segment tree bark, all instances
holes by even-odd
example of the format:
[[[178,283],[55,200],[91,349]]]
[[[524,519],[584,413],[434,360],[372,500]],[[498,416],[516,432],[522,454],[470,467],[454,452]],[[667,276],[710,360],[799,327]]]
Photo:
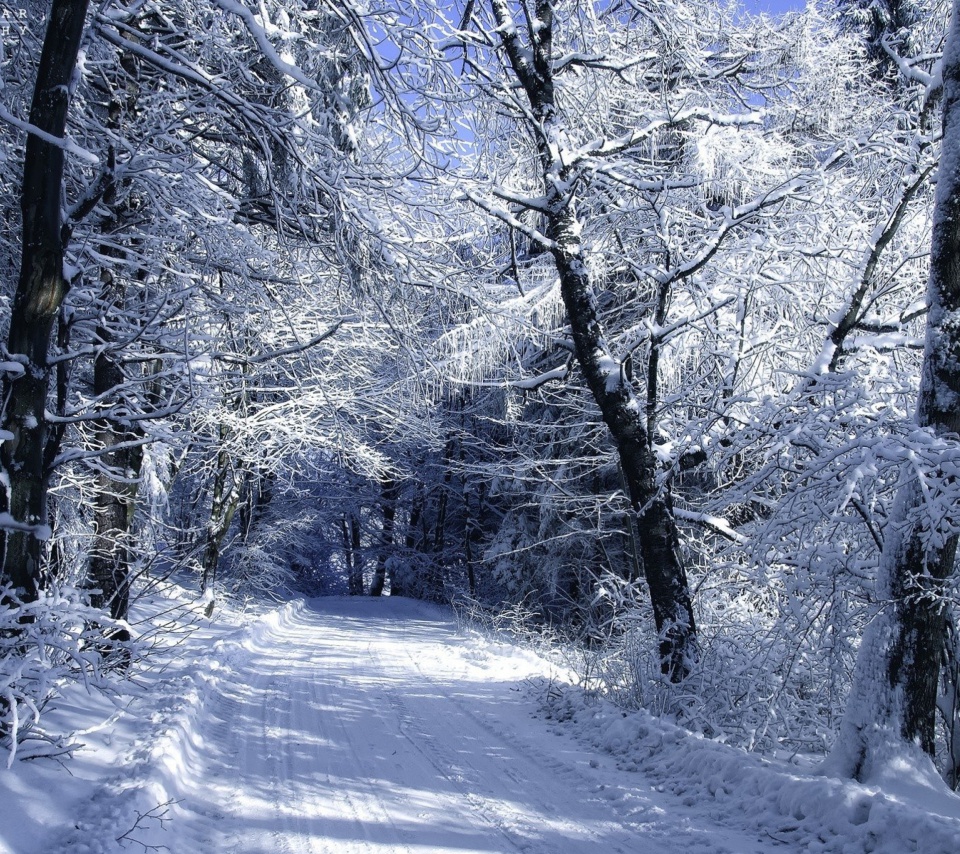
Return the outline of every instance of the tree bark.
[[[32,133],[27,136],[21,201],[22,217],[22,249],[20,273],[12,310],[7,348],[11,359],[23,365],[23,373],[8,373],[4,382],[3,444],[0,450],[0,462],[9,482],[0,507],[13,525],[0,530],[3,581],[10,584],[20,599],[35,600],[41,584],[41,559],[43,543],[48,537],[47,494],[50,474],[44,460],[49,430],[45,412],[51,372],[48,351],[52,327],[67,289],[63,268],[64,242],[61,202],[65,150],[48,138],[64,139],[73,76],[87,12],[88,0],[53,0],[36,80],[29,122],[48,136],[44,138]]]
[[[356,515],[352,512],[347,512],[341,519],[341,530],[348,576],[348,591],[350,596],[363,595],[363,562],[361,552],[361,529]]]
[[[527,27],[526,37],[532,50],[522,44],[506,0],[490,0],[500,36],[513,71],[525,91],[534,123],[545,194],[544,217],[572,334],[578,363],[618,450],[640,536],[641,554],[659,638],[661,671],[673,681],[684,680],[698,656],[695,624],[685,569],[678,550],[679,536],[669,504],[657,483],[657,457],[625,367],[614,358],[606,341],[597,310],[595,291],[582,256],[580,228],[570,187],[576,177],[561,159],[563,129],[555,106],[552,61],[553,0],[536,0],[536,23]]]
[[[922,485],[913,463],[904,466],[904,480],[886,525],[878,575],[878,599],[884,606],[865,634],[858,659],[853,687],[839,740],[825,766],[825,771],[864,780],[882,774],[890,760],[920,751],[934,755],[936,703],[940,666],[948,634],[946,585],[954,570],[958,539],[955,522],[959,505],[952,471],[960,442],[960,3],[955,2],[943,58],[944,101],[942,147],[934,212],[925,350],[915,422],[928,438],[931,452],[944,461],[925,473]]]
[[[201,593],[213,592],[223,541],[230,528],[239,505],[247,475],[242,469],[238,470],[227,451],[222,450],[218,453],[217,468],[215,476],[209,521],[207,525],[204,551],[201,561]],[[226,439],[226,428],[221,427],[221,442]]]
[[[378,597],[382,595],[386,580],[386,564],[393,546],[395,525],[396,503],[399,492],[398,484],[392,478],[388,477],[383,480],[381,487],[382,526],[381,540],[374,577],[371,586],[370,595]],[[391,588],[391,594],[402,595],[402,591]]]
[[[93,588],[91,606],[108,611],[113,619],[127,619],[132,568],[131,533],[143,457],[140,431],[106,417],[97,422],[95,441],[102,452],[96,477],[96,492],[94,500],[94,518],[95,536],[88,567],[89,580]],[[125,379],[122,370],[113,353],[105,348],[97,356],[94,366],[94,393],[99,398],[107,396],[121,386]],[[104,341],[110,340],[110,332],[101,328],[99,337]]]

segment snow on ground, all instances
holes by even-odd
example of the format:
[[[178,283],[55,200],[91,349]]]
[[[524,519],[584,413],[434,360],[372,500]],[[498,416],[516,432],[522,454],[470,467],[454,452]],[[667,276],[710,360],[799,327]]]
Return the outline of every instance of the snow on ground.
[[[154,665],[121,700],[130,707],[117,718],[110,703],[70,692],[50,722],[91,730],[79,738],[87,745],[63,766],[49,760],[20,762],[0,774],[0,852],[19,854],[77,854],[165,849],[174,852],[297,852],[454,854],[478,852],[668,854],[760,854],[764,852],[866,852],[954,854],[960,845],[960,798],[909,780],[884,792],[810,775],[701,738],[643,714],[625,714],[562,685],[559,671],[530,652],[471,632],[459,633],[449,612],[405,599],[332,598],[293,602],[252,617],[225,610],[211,621],[197,616],[194,633],[153,656]]]
[[[695,808],[709,821],[725,821],[733,814],[741,827],[754,827],[774,843],[792,844],[811,854],[906,854],[913,852],[956,854],[960,849],[960,798],[906,764],[897,778],[885,781],[883,789],[805,772],[786,763],[775,762],[703,738],[643,712],[626,713],[603,702],[592,701],[574,688],[552,684],[544,701],[547,719],[563,722],[564,731],[573,731],[579,740],[617,757],[617,767],[637,774],[661,791],[673,793],[684,807]]]

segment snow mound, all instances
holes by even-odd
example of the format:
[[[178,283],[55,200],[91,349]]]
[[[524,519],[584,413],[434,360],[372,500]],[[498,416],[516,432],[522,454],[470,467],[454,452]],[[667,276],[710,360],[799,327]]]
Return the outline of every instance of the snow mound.
[[[245,647],[263,630],[263,624],[279,617],[274,610],[259,618],[234,611],[208,619],[199,615],[199,607],[188,590],[172,585],[162,593],[136,603],[140,628],[148,633],[163,633],[172,610],[178,610],[190,624],[182,636],[161,639],[149,658],[135,665],[128,692],[130,699],[119,712],[73,686],[53,713],[67,725],[72,722],[86,744],[63,768],[20,763],[9,775],[0,775],[0,794],[7,796],[0,808],[0,854],[22,854],[26,851],[42,851],[46,854],[114,854],[129,850],[164,850],[164,837],[203,742],[197,724],[225,669],[250,655]],[[10,822],[22,809],[28,820],[14,833]],[[103,827],[117,828],[120,835],[104,835]]]
[[[642,711],[627,713],[576,688],[554,684],[536,686],[545,716],[573,728],[578,738],[613,755],[624,770],[642,772],[659,790],[677,795],[685,806],[697,805],[717,821],[729,820],[755,828],[777,842],[801,846],[811,854],[955,854],[960,848],[960,798],[943,787],[932,788],[929,779],[916,777],[905,770],[901,778],[886,780],[882,788],[821,776],[786,764],[767,760],[735,747],[710,740]]]

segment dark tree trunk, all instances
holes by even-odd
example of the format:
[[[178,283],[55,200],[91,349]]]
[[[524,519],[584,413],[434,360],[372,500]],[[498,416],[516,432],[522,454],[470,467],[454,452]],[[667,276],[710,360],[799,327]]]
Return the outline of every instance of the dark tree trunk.
[[[955,3],[943,59],[944,100],[942,150],[935,203],[927,301],[928,305],[926,341],[916,421],[931,434],[933,452],[945,451],[946,464],[926,473],[923,487],[912,464],[904,468],[905,480],[886,525],[878,578],[878,598],[885,605],[866,633],[859,654],[855,678],[840,738],[826,766],[827,770],[864,780],[882,770],[883,762],[918,747],[931,756],[934,752],[936,704],[940,666],[948,638],[947,583],[954,570],[958,538],[955,532],[958,502],[950,457],[960,439],[960,253],[960,4]]]
[[[133,569],[132,532],[143,459],[143,432],[137,423],[107,415],[96,422],[95,444],[103,453],[97,470],[94,515],[95,538],[88,566],[89,581],[94,591],[90,601],[95,608],[108,609],[113,619],[127,619]],[[127,380],[116,348],[117,326],[127,309],[127,281],[107,266],[101,272],[102,321],[94,334],[99,350],[94,363],[94,394],[108,410],[120,402]],[[115,153],[111,148],[109,177],[103,195],[103,202],[110,212],[100,228],[109,239],[98,250],[104,258],[114,257],[121,262],[129,260],[129,251],[119,247],[131,213],[127,202],[118,202],[115,181]],[[135,112],[139,89],[139,61],[129,53],[120,57],[120,80],[113,82],[113,94],[108,104],[107,127],[118,134],[122,133],[122,117]],[[141,269],[135,277],[142,282],[146,275]]]
[[[398,484],[393,479],[388,477],[383,480],[381,487],[382,526],[380,546],[377,557],[377,563],[370,591],[371,596],[381,596],[385,586],[387,574],[386,565],[393,549],[396,509],[396,503],[399,492]],[[391,595],[403,595],[404,591],[395,588],[391,585]]]
[[[501,37],[512,68],[527,97],[535,123],[545,195],[543,212],[579,365],[618,450],[639,530],[640,550],[660,640],[659,649],[662,672],[675,682],[685,678],[697,656],[696,630],[686,574],[678,549],[679,537],[669,502],[657,484],[657,456],[625,366],[614,359],[606,342],[597,311],[595,292],[582,256],[579,224],[569,189],[575,177],[559,156],[559,142],[563,135],[554,100],[552,42],[553,0],[536,0],[537,26],[524,34],[532,50],[521,44],[518,28],[511,20],[507,0],[491,0]]]
[[[141,431],[108,418],[97,421],[95,441],[102,454],[96,477],[96,492],[94,500],[94,517],[95,537],[88,568],[89,580],[92,587],[91,604],[97,608],[108,610],[113,619],[127,619],[132,569],[131,534],[143,457]],[[97,357],[94,366],[94,394],[101,398],[107,397],[124,383],[125,378],[114,353],[105,347]],[[101,341],[106,342],[112,337],[108,330],[102,328],[98,332]]]
[[[468,594],[473,599],[476,595],[476,583],[475,560],[473,549],[473,543],[480,538],[480,527],[471,514],[468,491],[464,487],[463,498],[465,516],[464,535],[464,554],[467,574],[468,588]]]
[[[445,540],[446,524],[449,495],[448,491],[451,474],[448,467],[445,473],[443,481],[439,488],[433,537],[432,542],[432,549],[438,560],[443,560],[442,553],[445,547]]]
[[[350,534],[353,557],[353,575],[350,582],[352,595],[363,595],[364,589],[364,557],[361,538],[362,532],[359,516],[350,514]]]
[[[441,601],[443,596],[443,579],[442,566],[430,549],[430,539],[426,531],[425,509],[426,501],[424,483],[418,483],[406,519],[404,542],[404,553],[408,574],[406,578],[398,579],[400,595],[409,595],[432,601]]]
[[[243,541],[247,542],[262,520],[272,501],[274,484],[276,480],[275,474],[262,471],[256,476],[250,474],[245,481],[245,492],[238,511],[239,515],[239,527]]]
[[[413,552],[422,549],[423,544],[422,539],[422,532],[420,528],[424,504],[423,486],[419,484],[409,513],[405,539],[405,547],[408,552]]]
[[[641,558],[660,640],[659,651],[664,674],[676,681],[683,679],[697,656],[695,625],[685,569],[680,559],[678,533],[667,495],[661,493],[656,477],[658,461],[635,396],[623,369],[610,355],[597,314],[594,293],[580,255],[578,230],[568,204],[548,218],[551,238],[558,245],[553,253],[560,276],[562,294],[570,322],[577,357],[587,383],[616,444],[631,503],[635,511]]]
[[[23,364],[23,374],[8,374],[4,382],[5,408],[2,425],[6,438],[0,451],[0,463],[10,483],[0,505],[0,511],[9,513],[11,526],[0,531],[3,565],[2,576],[24,600],[36,599],[40,585],[42,544],[49,537],[47,507],[49,472],[45,464],[49,427],[45,414],[51,370],[47,357],[52,327],[67,289],[63,271],[64,237],[61,207],[64,148],[30,133],[26,143],[21,204],[23,221],[21,269],[11,315],[8,350],[12,359]],[[54,0],[38,69],[29,122],[52,138],[64,139],[71,81],[83,32],[88,0]]]
[[[218,453],[217,470],[215,474],[209,521],[206,528],[204,551],[201,560],[201,589],[203,593],[212,592],[214,588],[223,542],[230,528],[239,505],[246,476],[245,472],[237,469],[229,455],[224,449]],[[221,428],[221,443],[226,439],[226,429]]]
[[[350,596],[363,595],[363,563],[361,551],[361,531],[358,519],[354,513],[350,512],[344,515],[341,520],[341,527],[348,577],[348,591]]]

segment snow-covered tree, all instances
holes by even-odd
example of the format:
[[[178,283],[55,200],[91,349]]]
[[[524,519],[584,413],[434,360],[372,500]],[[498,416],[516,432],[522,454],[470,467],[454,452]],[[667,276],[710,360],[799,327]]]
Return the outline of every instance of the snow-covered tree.
[[[947,632],[958,537],[956,521],[958,498],[954,484],[960,423],[958,419],[960,332],[956,321],[960,314],[960,110],[960,7],[955,3],[942,59],[943,129],[934,213],[923,366],[913,431],[908,438],[895,502],[886,523],[877,580],[881,609],[865,635],[841,733],[826,768],[861,780],[882,778],[904,759],[924,765],[923,753],[933,756],[940,666],[951,635]]]
[[[702,455],[703,424],[690,425],[691,404],[707,400],[703,381],[719,369],[715,358],[694,361],[680,351],[741,299],[742,286],[724,266],[728,244],[748,245],[767,212],[787,206],[822,175],[822,161],[796,162],[763,140],[763,117],[746,105],[752,97],[785,82],[775,59],[782,42],[775,38],[768,48],[710,6],[679,4],[601,8],[589,3],[492,3],[486,13],[474,5],[444,45],[459,45],[472,72],[472,97],[498,106],[476,120],[482,130],[491,125],[485,184],[467,180],[466,198],[509,230],[495,288],[500,295],[511,285],[520,293],[493,310],[504,317],[512,305],[521,335],[545,303],[561,304],[570,331],[554,326],[546,335],[566,337],[566,349],[540,377],[524,376],[516,387],[532,390],[545,382],[567,379],[572,353],[612,440],[635,520],[639,556],[650,592],[665,672],[681,677],[696,658],[694,622],[671,492],[672,477]]]
[[[36,598],[41,582],[43,544],[50,538],[47,499],[53,448],[46,403],[53,369],[48,357],[53,327],[68,286],[63,257],[68,237],[61,206],[65,154],[71,147],[64,132],[75,83],[75,69],[88,8],[86,0],[53,0],[37,72],[28,124],[37,131],[28,133],[23,156],[23,182],[20,194],[22,221],[20,273],[9,323],[3,390],[2,445],[0,456],[4,484],[0,498],[0,553],[2,557],[2,583],[19,599],[27,602]]]

